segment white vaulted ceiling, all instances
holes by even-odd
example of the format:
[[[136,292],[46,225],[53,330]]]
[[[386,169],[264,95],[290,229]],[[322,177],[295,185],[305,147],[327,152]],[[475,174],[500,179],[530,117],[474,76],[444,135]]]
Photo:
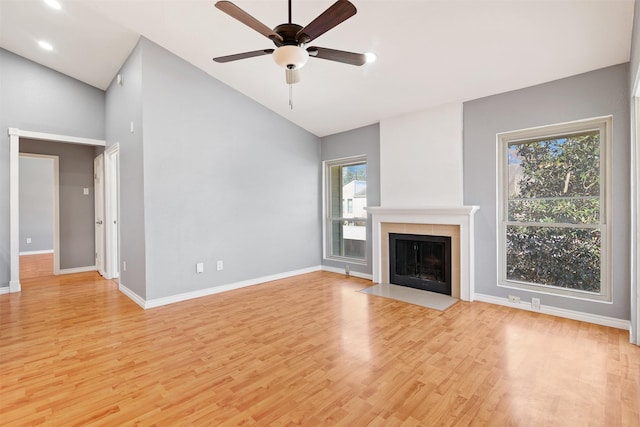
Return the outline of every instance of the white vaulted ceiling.
[[[0,47],[105,90],[141,35],[316,135],[322,136],[378,122],[382,119],[447,103],[463,101],[533,85],[629,61],[634,2],[630,0],[465,0],[351,0],[359,11],[356,15],[315,40],[312,45],[357,52],[373,52],[379,57],[375,63],[358,67],[312,58],[301,71],[302,82],[294,86],[294,111],[289,109],[283,70],[278,68],[268,55],[225,64],[213,63],[212,57],[274,47],[269,40],[216,9],[213,1],[189,0],[59,0],[62,10],[52,10],[41,0],[0,0]],[[270,27],[287,22],[287,0],[234,0],[237,5]],[[304,26],[332,4],[333,0],[293,0],[293,21]],[[54,46],[53,52],[42,51],[36,43],[44,38]]]

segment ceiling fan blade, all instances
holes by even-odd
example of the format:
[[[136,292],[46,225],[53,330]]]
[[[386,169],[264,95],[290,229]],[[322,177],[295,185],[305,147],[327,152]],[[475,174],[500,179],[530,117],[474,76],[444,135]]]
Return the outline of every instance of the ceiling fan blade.
[[[359,66],[363,65],[367,62],[365,54],[354,53],[350,52],[313,46],[306,49],[311,57],[312,57],[339,62],[347,64]]]
[[[339,0],[317,17],[310,23],[299,31],[296,36],[299,43],[307,43],[328,31],[352,16],[356,14],[357,10],[353,4],[346,0]]]
[[[215,5],[215,7],[232,17],[272,40],[282,42],[283,40],[281,36],[276,33],[271,29],[261,22],[231,2],[229,1],[218,1]]]
[[[264,55],[268,55],[273,53],[275,49],[265,49],[263,50],[259,50],[248,52],[219,57],[213,58],[214,61],[220,63],[224,63],[244,59]]]

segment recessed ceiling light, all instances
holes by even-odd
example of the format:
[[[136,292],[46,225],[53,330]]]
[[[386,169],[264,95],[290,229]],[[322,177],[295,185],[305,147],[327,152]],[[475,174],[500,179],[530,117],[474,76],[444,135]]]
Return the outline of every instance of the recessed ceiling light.
[[[41,40],[42,41],[38,41],[38,45],[43,49],[48,51],[52,51],[53,50],[53,46],[49,43]]]
[[[56,0],[44,0],[45,3],[49,6],[54,9],[59,10],[61,9],[61,4]]]
[[[376,61],[377,59],[377,58],[376,54],[369,52],[367,52],[365,53],[366,63],[372,63]]]

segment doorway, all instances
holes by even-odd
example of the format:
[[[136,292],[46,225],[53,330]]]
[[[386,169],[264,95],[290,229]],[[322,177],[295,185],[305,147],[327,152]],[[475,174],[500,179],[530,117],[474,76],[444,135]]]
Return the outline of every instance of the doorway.
[[[59,157],[54,155],[48,155],[25,153],[20,153],[19,164],[20,168],[19,177],[21,183],[19,196],[20,208],[20,277],[27,278],[49,276],[59,269],[59,204]]]
[[[107,144],[104,140],[100,140],[70,136],[52,134],[22,130],[15,128],[9,128],[9,132],[10,145],[9,149],[10,189],[9,193],[10,213],[10,270],[9,293],[18,292],[21,290],[20,279],[20,245],[20,235],[19,196],[19,143],[21,138],[36,140],[103,147]]]

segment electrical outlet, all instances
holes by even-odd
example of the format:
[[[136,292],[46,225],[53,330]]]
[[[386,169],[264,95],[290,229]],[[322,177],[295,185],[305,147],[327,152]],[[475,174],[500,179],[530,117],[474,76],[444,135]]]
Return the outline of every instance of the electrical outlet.
[[[32,242],[32,239],[29,237],[26,238],[26,243],[29,244],[33,243]]]
[[[540,298],[532,298],[531,301],[531,306],[533,310],[540,310]]]
[[[218,260],[216,265],[217,271],[219,271],[223,270],[223,262],[222,260]]]
[[[204,264],[202,263],[197,263],[196,266],[196,273],[203,273],[204,271]]]
[[[511,295],[509,295],[508,298],[509,302],[516,304],[519,304],[520,302],[520,297]]]

